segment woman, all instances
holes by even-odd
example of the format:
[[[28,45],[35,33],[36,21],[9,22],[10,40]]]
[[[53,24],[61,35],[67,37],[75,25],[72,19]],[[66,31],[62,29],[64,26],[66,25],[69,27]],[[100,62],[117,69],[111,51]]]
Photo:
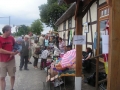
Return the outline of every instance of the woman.
[[[49,40],[49,46],[52,47],[53,47],[54,43],[55,43],[53,37],[51,36]]]
[[[92,49],[88,47],[86,50],[86,52],[83,52],[83,61],[82,66],[83,64],[84,70],[86,70],[88,72],[90,72],[91,66],[91,60],[90,59],[92,55]]]
[[[38,65],[38,60],[39,56],[40,48],[38,45],[38,40],[35,40],[33,46],[33,53],[34,51],[33,55],[34,61],[33,65],[36,70],[38,68],[37,63]]]
[[[61,52],[61,53],[65,53],[65,42],[61,39],[63,38],[59,38],[59,48]]]
[[[83,57],[84,60],[89,60],[92,54],[92,49],[88,47],[87,49],[86,47],[86,52],[84,52]]]

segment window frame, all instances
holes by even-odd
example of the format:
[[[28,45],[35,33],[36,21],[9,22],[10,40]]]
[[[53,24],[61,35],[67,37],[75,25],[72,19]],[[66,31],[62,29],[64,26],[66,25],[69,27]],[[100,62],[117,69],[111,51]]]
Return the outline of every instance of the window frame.
[[[104,5],[99,8],[98,9],[98,32],[99,36],[98,34],[99,38],[98,36],[99,44],[99,49],[98,47],[99,51],[99,54],[101,54],[100,51],[100,45],[101,37],[100,26],[100,22],[105,20],[109,20],[109,6],[108,5]],[[106,10],[106,8],[108,13],[106,14],[104,14],[104,10]],[[103,11],[103,16],[101,16],[101,12]]]

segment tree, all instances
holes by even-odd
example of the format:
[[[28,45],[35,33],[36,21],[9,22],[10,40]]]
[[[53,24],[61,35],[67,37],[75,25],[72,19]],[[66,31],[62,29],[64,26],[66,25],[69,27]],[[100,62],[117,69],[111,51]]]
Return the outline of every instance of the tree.
[[[43,25],[41,21],[39,20],[41,19],[38,19],[34,21],[31,25],[31,31],[36,34],[38,35],[42,33],[41,32],[43,31]]]
[[[58,4],[58,0],[47,0],[47,4],[42,4],[44,5],[39,6],[40,15],[41,19],[42,22],[46,24],[46,25],[51,27],[55,30],[58,29],[54,26],[56,25],[54,25],[58,18],[60,18],[63,13],[67,10],[69,6],[65,4],[59,6]]]
[[[17,34],[16,32],[17,36],[28,34],[28,32],[32,31],[31,30],[31,27],[25,25],[21,25],[18,27]]]

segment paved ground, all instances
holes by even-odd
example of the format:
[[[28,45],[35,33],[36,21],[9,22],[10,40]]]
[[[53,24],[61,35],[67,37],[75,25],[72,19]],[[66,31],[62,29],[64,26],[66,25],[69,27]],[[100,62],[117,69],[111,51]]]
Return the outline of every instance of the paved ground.
[[[28,65],[29,71],[24,71],[26,70],[19,71],[19,67],[20,59],[18,54],[16,57],[16,66],[17,70],[16,75],[16,80],[14,89],[17,90],[46,90],[44,89],[43,88],[43,82],[45,82],[46,72],[44,71],[40,71],[42,70],[38,69],[37,70],[33,68],[33,65],[31,64]],[[66,90],[74,90],[73,87],[73,82],[74,84],[73,80],[72,82],[68,80],[66,82]],[[90,86],[87,84],[83,83],[82,86],[82,90],[95,90],[95,88]],[[7,81],[6,90],[10,90],[10,84],[9,77],[7,77],[6,80]],[[54,88],[56,89],[50,89],[53,90],[59,90],[59,88]],[[32,63],[33,62],[33,58],[31,58]],[[63,85],[61,86],[63,87]],[[63,90],[65,89],[61,89]]]
[[[26,70],[19,71],[19,66],[20,60],[18,54],[16,57],[16,65],[17,69],[16,76],[16,80],[14,89],[17,90],[43,90],[43,82],[45,82],[45,78],[46,74],[45,71],[42,71],[38,69],[37,70],[33,68],[33,65],[31,64],[28,65],[29,71],[24,71]],[[6,78],[7,84],[6,90],[10,90],[10,88],[9,77]],[[33,62],[33,58],[31,58],[32,63]]]

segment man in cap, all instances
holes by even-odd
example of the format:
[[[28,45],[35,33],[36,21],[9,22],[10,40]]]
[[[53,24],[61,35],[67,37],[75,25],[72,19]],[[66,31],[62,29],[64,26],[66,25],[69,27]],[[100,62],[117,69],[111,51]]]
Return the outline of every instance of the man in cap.
[[[24,70],[29,70],[27,66],[28,62],[29,54],[29,48],[30,50],[29,43],[29,36],[27,35],[25,35],[24,40],[21,45],[22,45],[22,50],[20,52],[21,59],[20,66],[20,72],[22,69],[24,65]]]

